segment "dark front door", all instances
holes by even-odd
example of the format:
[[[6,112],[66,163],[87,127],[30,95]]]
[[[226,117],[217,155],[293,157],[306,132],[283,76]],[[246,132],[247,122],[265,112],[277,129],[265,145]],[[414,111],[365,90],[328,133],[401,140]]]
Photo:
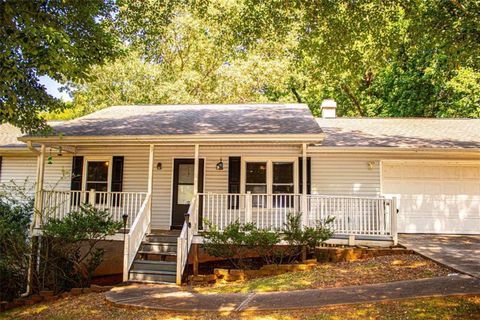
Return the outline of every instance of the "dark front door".
[[[172,223],[172,229],[181,228],[184,222],[184,214],[187,212],[194,193],[193,184],[194,186],[194,159],[174,159],[174,166],[173,189]],[[203,159],[199,159],[199,166],[198,189],[199,193],[203,192],[204,160]]]

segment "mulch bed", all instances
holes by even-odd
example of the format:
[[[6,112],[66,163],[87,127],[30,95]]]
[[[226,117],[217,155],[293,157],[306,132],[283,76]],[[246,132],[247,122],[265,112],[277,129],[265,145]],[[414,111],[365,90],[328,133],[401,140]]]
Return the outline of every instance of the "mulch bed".
[[[313,270],[287,273],[280,275],[230,283],[219,283],[211,285],[201,285],[185,288],[185,289],[203,293],[218,292],[257,292],[276,291],[295,290],[315,288],[327,288],[382,283],[397,281],[411,280],[445,276],[452,272],[452,271],[432,261],[415,254],[384,256],[349,262],[319,263]]]

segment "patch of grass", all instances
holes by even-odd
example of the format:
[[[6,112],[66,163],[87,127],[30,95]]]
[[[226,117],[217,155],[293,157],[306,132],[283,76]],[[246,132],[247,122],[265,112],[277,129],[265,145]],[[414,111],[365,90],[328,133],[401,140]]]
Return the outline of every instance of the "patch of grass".
[[[190,289],[196,292],[203,293],[236,293],[259,292],[286,291],[313,288],[344,287],[344,286],[390,282],[395,281],[421,279],[447,275],[449,270],[429,260],[427,260],[417,255],[406,255],[402,256],[387,256],[370,259],[351,262],[318,264],[314,269],[309,271],[293,272],[275,276],[259,278],[241,282],[229,283],[220,283],[212,285],[191,287]]]
[[[207,313],[203,312],[175,313],[144,309],[124,308],[116,307],[107,303],[102,293],[92,293],[81,296],[65,298],[60,300],[16,309],[0,314],[0,319],[7,320],[43,319],[66,320],[76,319],[83,320],[144,320],[148,319],[169,320],[208,320],[212,319],[239,320],[247,319],[262,320],[291,320],[295,319],[308,320],[337,320],[360,319],[384,319],[391,320],[414,319],[480,319],[480,296],[460,296],[414,299],[376,303],[334,306],[314,309],[290,311],[243,313]]]

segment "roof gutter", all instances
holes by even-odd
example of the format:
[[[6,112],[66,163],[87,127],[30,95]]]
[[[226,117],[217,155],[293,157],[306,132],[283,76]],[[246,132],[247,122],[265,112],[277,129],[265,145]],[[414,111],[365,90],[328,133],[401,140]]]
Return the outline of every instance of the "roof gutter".
[[[476,153],[480,152],[480,148],[450,148],[452,147],[444,148],[441,147],[437,148],[431,147],[433,148],[418,148],[410,147],[412,148],[400,147],[327,147],[314,145],[309,147],[309,152],[316,153],[379,153],[404,153],[406,152],[423,153],[449,152],[454,153]]]
[[[41,137],[24,136],[17,140],[28,143],[79,144],[77,145],[98,143],[109,144],[117,144],[120,142],[123,144],[133,144],[137,145],[140,143],[144,144],[167,143],[199,143],[203,142],[216,143],[222,143],[226,142],[235,143],[255,142],[262,143],[321,143],[326,135],[322,133],[320,134],[275,134],[225,135],[176,135],[154,136],[88,136],[63,136]]]

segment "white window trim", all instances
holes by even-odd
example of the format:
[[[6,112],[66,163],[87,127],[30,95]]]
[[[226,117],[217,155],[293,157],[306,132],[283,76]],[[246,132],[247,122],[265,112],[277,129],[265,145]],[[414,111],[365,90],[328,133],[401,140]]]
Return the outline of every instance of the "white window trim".
[[[91,190],[86,190],[87,180],[87,176],[88,162],[98,162],[102,161],[104,162],[108,161],[109,164],[108,169],[107,188],[107,192],[110,192],[111,188],[112,172],[113,156],[107,157],[109,156],[103,157],[86,157],[85,155],[84,160],[82,174],[82,191],[89,191]]]
[[[280,157],[272,158],[267,160],[262,157],[242,157],[241,161],[241,192],[242,194],[246,193],[246,164],[249,162],[267,162],[267,175],[266,179],[267,187],[267,194],[272,194],[273,190],[273,162],[292,162],[294,165],[294,175],[293,179],[294,183],[294,195],[299,193],[298,168],[298,157]]]

